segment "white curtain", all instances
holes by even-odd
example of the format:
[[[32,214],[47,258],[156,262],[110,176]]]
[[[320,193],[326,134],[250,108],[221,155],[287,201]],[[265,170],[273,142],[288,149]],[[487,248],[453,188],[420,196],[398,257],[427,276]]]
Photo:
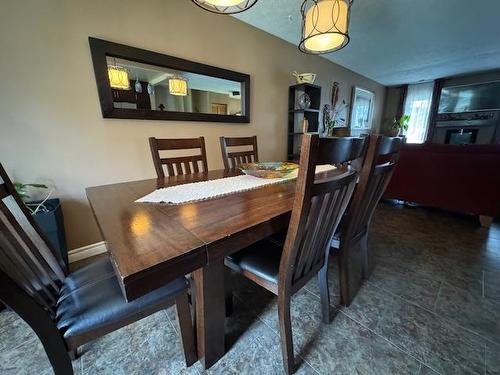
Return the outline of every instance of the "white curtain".
[[[434,86],[434,82],[433,82],[411,85],[408,86],[404,109],[404,114],[410,116],[408,127],[408,129],[405,133],[408,143],[422,143],[425,141],[429,123],[429,118],[432,100]]]

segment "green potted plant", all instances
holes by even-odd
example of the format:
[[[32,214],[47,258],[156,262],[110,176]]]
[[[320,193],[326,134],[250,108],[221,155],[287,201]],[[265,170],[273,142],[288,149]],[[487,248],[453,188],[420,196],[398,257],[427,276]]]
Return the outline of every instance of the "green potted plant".
[[[391,135],[393,136],[397,136],[402,135],[403,132],[408,130],[408,126],[410,119],[410,115],[403,115],[398,119],[394,118],[391,129]]]
[[[23,201],[41,230],[44,232],[48,239],[55,249],[59,251],[66,265],[68,264],[67,249],[66,244],[63,215],[59,198],[51,198],[53,191],[43,184],[36,184],[32,183],[26,184],[15,181],[14,186],[17,192]],[[43,191],[43,199],[34,201],[31,201],[30,190],[38,190]]]

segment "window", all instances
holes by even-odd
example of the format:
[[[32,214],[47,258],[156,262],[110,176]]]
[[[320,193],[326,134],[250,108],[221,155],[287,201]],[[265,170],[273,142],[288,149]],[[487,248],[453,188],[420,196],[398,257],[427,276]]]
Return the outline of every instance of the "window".
[[[406,135],[408,143],[422,143],[425,141],[429,124],[429,118],[431,106],[434,87],[434,82],[427,83],[410,85],[408,87],[404,108],[404,114],[410,116],[410,118]]]

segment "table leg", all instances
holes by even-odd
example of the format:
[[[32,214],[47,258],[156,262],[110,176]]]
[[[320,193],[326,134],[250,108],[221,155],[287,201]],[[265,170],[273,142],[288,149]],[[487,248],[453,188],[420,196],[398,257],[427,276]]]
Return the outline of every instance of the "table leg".
[[[198,357],[205,369],[209,368],[221,358],[225,353],[225,334],[224,330],[225,316],[224,273],[223,258],[219,260],[213,260],[204,267],[193,272],[196,292],[196,320],[197,342]]]

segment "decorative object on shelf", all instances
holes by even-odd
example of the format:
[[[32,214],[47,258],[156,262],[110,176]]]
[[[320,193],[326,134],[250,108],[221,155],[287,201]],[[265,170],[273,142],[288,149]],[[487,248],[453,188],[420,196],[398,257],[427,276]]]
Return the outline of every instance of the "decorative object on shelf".
[[[391,136],[394,136],[393,137],[402,135],[403,132],[408,130],[409,123],[410,119],[410,115],[404,114],[406,115],[402,115],[399,119],[394,118],[392,125],[391,132]]]
[[[309,129],[309,122],[306,117],[305,119],[304,117],[302,124],[302,133],[307,133]]]
[[[283,162],[261,162],[257,163],[245,163],[240,165],[239,168],[244,174],[250,175],[256,177],[269,179],[276,178],[285,178],[291,173],[299,167],[297,163]]]
[[[298,97],[297,104],[297,108],[300,109],[307,109],[309,108],[311,104],[311,100],[308,94],[307,93],[303,93]]]
[[[170,78],[169,78],[168,82],[169,88],[169,92],[171,95],[182,96],[186,96],[187,94],[188,88],[188,84],[186,79],[182,77],[178,76],[174,76]]]
[[[128,71],[126,68],[120,66],[116,65],[108,65],[108,73],[109,81],[111,88],[119,89],[124,90],[130,90],[130,84],[129,80]]]
[[[315,73],[299,73],[295,71],[291,73],[296,79],[297,84],[308,83],[312,84],[315,81],[316,75]]]
[[[134,87],[136,92],[138,93],[142,93],[142,85],[139,80],[137,76],[136,79]]]
[[[333,82],[332,88],[331,99],[331,103],[333,107],[334,109],[338,101],[339,89],[339,82]]]
[[[332,86],[331,97],[331,104],[325,104],[323,108],[323,125],[325,133],[329,136],[336,135],[334,129],[342,127],[346,129],[346,112],[348,105],[343,99],[341,108],[337,108],[337,104],[339,97],[340,84],[337,82],[333,82]]]
[[[149,95],[153,95],[154,93],[154,88],[152,84],[150,83],[148,83],[147,87],[147,91]]]
[[[325,130],[328,136],[333,136],[336,128],[346,128],[346,120],[345,115],[349,106],[343,99],[342,101],[342,105],[338,106],[334,106],[326,105],[324,107],[324,120]]]
[[[321,54],[333,52],[339,50],[347,45],[349,41],[348,26],[349,26],[350,10],[353,0],[305,0],[301,6],[302,22],[302,38],[299,44],[299,48],[302,52],[312,54]]]
[[[353,87],[351,104],[350,127],[352,136],[357,136],[363,133],[369,132],[372,128],[372,124],[374,107],[375,93],[368,90],[357,87]]]
[[[195,4],[205,10],[218,14],[234,14],[242,12],[247,10],[251,8],[259,0],[192,0],[194,4]]]

